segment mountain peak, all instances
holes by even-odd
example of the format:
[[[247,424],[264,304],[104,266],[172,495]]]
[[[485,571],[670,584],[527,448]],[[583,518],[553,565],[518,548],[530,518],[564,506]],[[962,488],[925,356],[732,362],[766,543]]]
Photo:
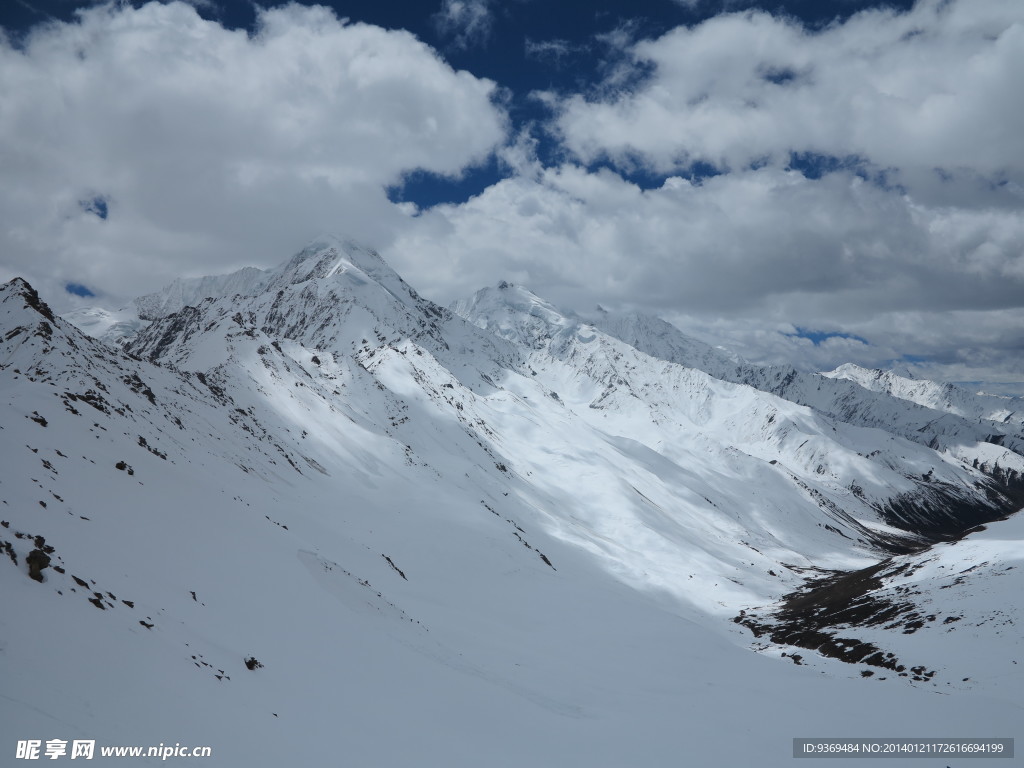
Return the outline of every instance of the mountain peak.
[[[486,287],[476,292],[470,299],[455,301],[449,308],[475,325],[503,338],[537,349],[543,346],[556,335],[573,332],[581,325],[581,320],[573,314],[564,312],[526,288],[502,280],[496,287]]]
[[[33,309],[44,317],[51,321],[55,321],[55,317],[51,309],[39,296],[35,289],[22,278],[16,277],[0,287],[0,302],[6,302],[18,296],[23,300],[25,305]]]
[[[355,284],[376,283],[391,293],[408,294],[412,293],[397,274],[378,253],[353,240],[327,233],[313,239],[301,250],[277,268],[266,270],[250,266],[228,274],[177,279],[159,291],[139,297],[134,302],[140,318],[144,320],[154,320],[174,313],[186,306],[195,306],[205,299],[236,295],[251,296],[316,279],[322,279],[345,275]]]
[[[402,283],[400,276],[393,270],[377,252],[353,240],[342,238],[336,235],[323,235],[312,240],[283,266],[277,270],[268,287],[282,284],[294,284],[312,279],[332,277],[354,271],[357,278],[363,276],[373,282],[384,284]]]

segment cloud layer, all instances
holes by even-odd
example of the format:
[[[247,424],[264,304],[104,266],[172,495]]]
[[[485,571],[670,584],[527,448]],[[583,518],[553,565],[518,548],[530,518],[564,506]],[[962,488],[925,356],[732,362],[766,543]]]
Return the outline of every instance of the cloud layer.
[[[786,163],[792,151],[843,157],[856,156],[881,169],[896,169],[898,180],[916,190],[929,185],[919,174],[943,181],[935,169],[999,180],[1024,173],[1024,100],[1013,98],[1024,70],[1024,6],[1012,0],[922,0],[908,14],[886,9],[867,11],[818,32],[807,31],[798,22],[755,11],[721,15],[692,28],[679,27],[658,39],[636,43],[625,68],[654,68],[639,87],[592,99],[578,93],[558,100],[558,128],[567,146],[586,162],[606,156],[620,163],[640,162],[662,172],[676,172],[699,160],[732,171],[768,163]]]
[[[274,263],[323,230],[339,230],[384,245],[404,219],[383,192],[413,168],[453,175],[483,158],[505,138],[507,117],[493,102],[494,84],[454,70],[409,33],[340,21],[326,8],[292,5],[260,12],[258,33],[251,36],[202,19],[190,5],[152,3],[137,9],[110,5],[83,12],[78,23],[39,27],[20,48],[0,41],[0,163],[6,179],[0,194],[0,236],[5,278],[20,273],[34,282],[60,284],[70,279],[117,296],[130,296],[182,273],[219,271],[246,263]],[[89,210],[98,198],[106,203],[106,219]]]
[[[726,343],[752,359],[826,369],[848,359],[871,366],[925,357],[919,372],[961,380],[1022,381],[1020,330],[1024,310],[1024,102],[1014,96],[1024,75],[1024,6],[1014,0],[926,0],[907,13],[871,10],[816,32],[762,12],[728,14],[625,46],[626,61],[587,94],[539,94],[555,114],[550,128],[570,154],[557,168],[520,162],[520,175],[496,185],[462,206],[441,206],[421,216],[421,229],[405,234],[399,244],[446,256],[452,271],[436,278],[435,290],[483,281],[496,270],[579,307],[595,301],[658,312],[707,340]],[[837,337],[816,344],[797,333],[797,327],[855,334],[869,341]],[[714,165],[720,174],[694,181],[685,178],[698,162]]]
[[[588,52],[606,51],[598,82],[534,96],[549,109],[547,123],[511,125],[494,83],[454,69],[412,34],[340,21],[324,8],[293,5],[261,12],[256,34],[228,30],[183,3],[99,7],[81,14],[79,22],[38,28],[21,47],[0,40],[0,247],[0,279],[22,274],[54,298],[71,282],[123,300],[177,277],[278,262],[323,229],[349,234],[378,247],[426,296],[446,302],[504,278],[519,282],[556,301],[583,310],[595,304],[657,312],[709,342],[727,344],[751,359],[826,369],[846,360],[876,366],[907,358],[926,374],[959,380],[1024,381],[1024,101],[1017,97],[1024,74],[1024,6],[1017,0],[922,0],[909,13],[871,9],[817,31],[760,11],[725,14],[642,41],[628,20],[595,40],[523,40],[522,56],[562,71]],[[385,190],[415,168],[455,177],[496,151],[508,175],[468,201],[419,211],[389,203]],[[435,21],[455,47],[486,46],[495,7],[490,0],[444,0]],[[842,333],[814,344],[797,329]]]

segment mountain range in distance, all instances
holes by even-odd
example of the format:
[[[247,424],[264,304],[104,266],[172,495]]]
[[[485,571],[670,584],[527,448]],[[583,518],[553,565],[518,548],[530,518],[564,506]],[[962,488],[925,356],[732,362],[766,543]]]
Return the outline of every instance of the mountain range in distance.
[[[657,317],[599,311],[586,318],[559,309],[521,286],[500,283],[446,309],[422,298],[372,250],[343,238],[320,237],[278,268],[177,281],[120,313],[81,309],[59,318],[23,279],[0,287],[0,372],[5,469],[0,478],[0,592],[1,751],[22,739],[95,739],[98,744],[210,744],[214,765],[348,764],[359,765],[666,765],[789,765],[797,737],[1013,737],[1021,719],[1020,567],[1024,486],[1024,412],[1019,401],[847,365],[825,374],[754,365],[690,338]]]

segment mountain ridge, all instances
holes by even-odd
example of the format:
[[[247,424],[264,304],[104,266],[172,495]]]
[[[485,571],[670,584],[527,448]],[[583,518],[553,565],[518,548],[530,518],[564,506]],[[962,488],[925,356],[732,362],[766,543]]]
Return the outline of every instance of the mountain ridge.
[[[910,722],[1009,726],[1020,696],[989,680],[1003,679],[1020,645],[998,634],[1015,614],[1016,549],[999,541],[1020,535],[1014,522],[1017,444],[1010,430],[999,446],[959,418],[840,381],[837,391],[858,393],[851,419],[651,354],[512,285],[488,290],[489,307],[458,305],[471,319],[421,298],[377,255],[341,240],[317,241],[278,268],[250,296],[228,281],[203,283],[219,292],[167,313],[115,347],[90,339],[55,315],[23,280],[0,287],[0,384],[8,405],[0,425],[14,449],[3,480],[1,545],[8,553],[0,654],[22,659],[0,708],[7,722],[34,734],[48,716],[119,743],[167,739],[119,691],[168,690],[160,720],[194,739],[222,740],[229,765],[270,765],[286,758],[284,744],[325,732],[338,708],[354,727],[346,740],[357,759],[395,766],[438,751],[433,733],[453,738],[474,721],[463,764],[475,764],[499,742],[506,764],[563,764],[570,754],[601,766],[645,754],[668,759],[681,726],[706,764],[721,762],[706,734],[727,732],[729,713],[739,711],[763,744],[781,732],[825,732],[830,721],[814,702],[828,695],[863,734],[885,734],[884,702],[902,701]],[[792,625],[784,607],[823,576],[876,568],[870,584],[912,605],[885,624]],[[96,668],[74,671],[59,628],[73,620]],[[23,575],[37,535],[53,550],[41,584]],[[878,649],[843,661],[828,651],[843,638]],[[884,405],[896,428],[887,432],[858,413]],[[418,679],[445,695],[446,708],[428,705]],[[731,359],[730,366],[779,388],[779,380]],[[726,760],[748,764],[755,754],[736,743]],[[487,701],[502,709],[502,723],[480,718]],[[68,677],[80,681],[64,699],[50,695]],[[795,379],[781,389],[806,395],[810,380]],[[781,707],[765,692],[798,690]],[[988,520],[991,532],[968,533],[964,550],[956,539]],[[903,435],[938,419],[933,434]],[[861,613],[876,618],[890,607],[871,604]],[[991,649],[985,659],[970,656],[977,641]],[[11,619],[26,612],[36,617],[32,628]],[[252,737],[252,721],[275,728]],[[788,765],[788,752],[762,762]],[[508,742],[507,727],[530,737]],[[398,726],[406,740],[382,738]],[[653,351],[684,349],[668,340]],[[250,656],[267,668],[245,669]]]

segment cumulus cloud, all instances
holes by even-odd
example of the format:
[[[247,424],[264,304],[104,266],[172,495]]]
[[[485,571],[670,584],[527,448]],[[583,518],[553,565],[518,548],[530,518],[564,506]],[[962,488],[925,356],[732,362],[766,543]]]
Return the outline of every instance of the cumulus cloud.
[[[678,27],[658,39],[635,43],[626,68],[652,72],[638,87],[591,99],[576,93],[556,100],[557,128],[568,147],[586,162],[604,158],[620,163],[638,160],[654,170],[671,174],[699,160],[730,171],[768,163],[786,165],[792,152],[859,158],[878,169],[896,169],[892,180],[918,193],[948,194],[954,180],[968,187],[983,179],[995,184],[1024,179],[1024,101],[1014,98],[1024,67],[1024,6],[1015,0],[923,0],[906,14],[885,8],[866,11],[819,31],[807,31],[797,21],[757,11],[719,15],[693,27]]]
[[[20,274],[45,286],[76,282],[115,297],[131,297],[182,274],[207,274],[247,264],[274,264],[321,230],[340,231],[385,246],[406,218],[387,200],[384,189],[415,168],[454,176],[504,143],[507,116],[494,103],[495,84],[452,69],[412,34],[339,21],[327,8],[291,5],[260,12],[256,34],[233,31],[201,18],[190,4],[174,2],[134,8],[112,4],[81,12],[76,22],[36,28],[19,47],[0,39],[0,162],[6,180],[0,191],[0,278]]]
[[[973,210],[930,208],[843,170],[812,180],[797,172],[766,167],[717,176],[698,183],[672,176],[658,189],[645,190],[607,169],[592,171],[570,164],[543,170],[538,177],[506,179],[463,205],[440,206],[420,216],[423,230],[459,244],[470,263],[455,265],[450,280],[475,280],[502,267],[531,276],[538,284],[579,285],[606,302],[641,302],[662,312],[683,307],[710,311],[827,313],[836,321],[849,321],[884,308],[926,309],[938,302],[949,308],[971,309],[1016,306],[1024,279],[1020,255],[1024,247],[1024,222],[1016,210]],[[491,253],[493,258],[472,257],[473,253]]]

